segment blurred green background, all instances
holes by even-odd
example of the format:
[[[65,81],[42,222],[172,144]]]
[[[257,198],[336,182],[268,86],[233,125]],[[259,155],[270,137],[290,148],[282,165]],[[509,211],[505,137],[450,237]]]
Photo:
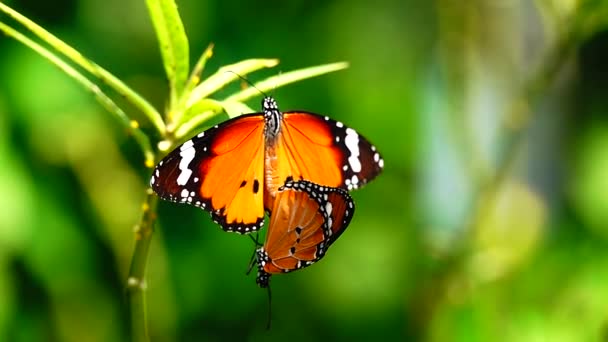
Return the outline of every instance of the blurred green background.
[[[280,58],[279,67],[250,75],[252,82],[292,69],[344,60],[351,62],[349,69],[275,90],[281,109],[303,109],[324,114],[347,123],[371,140],[385,156],[385,173],[354,195],[358,210],[349,228],[321,262],[307,269],[273,278],[273,328],[266,332],[267,296],[245,272],[254,246],[249,238],[222,232],[201,209],[164,202],[159,207],[159,220],[150,255],[147,298],[151,337],[155,341],[235,340],[302,341],[320,340],[531,341],[599,341],[608,339],[608,28],[608,4],[600,0],[374,1],[209,1],[177,0],[195,61],[210,41],[217,47],[204,75],[212,74],[220,66],[253,57]],[[149,176],[138,149],[122,127],[85,90],[45,60],[12,39],[0,37],[0,341],[121,341],[128,337],[125,283],[133,246],[133,227],[138,222]],[[162,110],[166,102],[167,86],[155,36],[144,1],[92,0],[13,0],[9,4],[127,82]],[[259,109],[258,98],[248,104]]]

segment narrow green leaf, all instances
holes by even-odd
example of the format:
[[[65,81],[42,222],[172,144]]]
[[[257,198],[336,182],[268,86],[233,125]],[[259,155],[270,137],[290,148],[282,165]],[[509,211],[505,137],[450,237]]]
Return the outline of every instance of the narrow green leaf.
[[[115,115],[123,125],[127,131],[132,133],[136,141],[144,154],[146,166],[153,166],[154,156],[149,139],[139,128],[139,124],[135,121],[130,119],[121,108],[96,85],[74,68],[62,60],[57,55],[8,26],[0,21],[0,30],[8,36],[13,38],[39,54],[82,85],[86,89],[91,92],[104,108],[109,112]]]
[[[244,114],[254,113],[255,111],[245,104],[240,102],[223,101],[221,102],[220,102],[224,110],[230,118],[233,118],[241,115]]]
[[[255,112],[245,104],[236,102],[221,102],[209,99],[206,99],[198,103],[204,103],[207,102],[205,108],[199,107],[199,104],[191,108],[193,109],[198,108],[196,114],[192,114],[189,119],[176,130],[175,137],[179,140],[190,135],[194,135],[203,125],[206,122],[217,115],[226,112],[230,118],[233,118],[240,115]]]
[[[239,78],[237,75],[244,76],[254,71],[264,68],[268,68],[276,66],[279,62],[277,59],[249,59],[234,64],[221,67],[217,72],[205,80],[194,89],[186,101],[186,108],[189,108],[202,99],[212,94],[220,89],[227,84]]]
[[[147,0],[146,2],[159,42],[165,70],[170,84],[172,104],[176,101],[183,92],[188,77],[189,67],[189,47],[187,37],[174,0]]]
[[[205,50],[197,62],[187,82],[185,87],[184,94],[189,94],[200,81],[201,75],[206,64],[206,61],[212,57],[214,46],[212,42]]]
[[[221,113],[223,111],[217,111],[209,110],[207,111],[198,113],[190,120],[178,127],[175,133],[175,137],[178,141],[185,137],[195,134],[193,132],[198,129],[206,122],[215,116]]]
[[[255,83],[255,87],[250,87],[226,98],[223,102],[243,102],[256,96],[260,96],[260,91],[266,92],[294,82],[341,70],[346,68],[349,66],[347,62],[339,62],[337,63],[327,64],[318,66],[295,70],[271,77],[259,82]]]
[[[226,112],[231,119],[244,114],[254,113],[256,112],[247,105],[241,102],[222,101],[221,103],[223,108],[224,108],[224,112]]]
[[[41,27],[4,4],[0,1],[0,10],[11,17],[46,43],[77,65],[89,72],[98,79],[130,102],[144,114],[150,121],[160,135],[165,131],[164,123],[160,114],[152,105],[141,96],[112,74],[100,66],[87,59],[76,50]]]
[[[171,133],[184,124],[191,120],[195,117],[200,115],[200,113],[213,112],[219,113],[223,111],[223,108],[220,102],[212,99],[207,98],[200,101],[196,104],[184,112],[179,121],[175,122],[171,122],[167,124],[167,132]]]

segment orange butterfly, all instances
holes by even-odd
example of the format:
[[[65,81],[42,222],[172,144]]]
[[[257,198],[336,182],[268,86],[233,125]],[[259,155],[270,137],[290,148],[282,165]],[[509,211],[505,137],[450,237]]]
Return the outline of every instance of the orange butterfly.
[[[383,160],[373,145],[355,131],[342,123],[320,115],[306,112],[280,112],[274,99],[266,96],[262,102],[263,112],[236,117],[197,135],[168,154],[156,167],[150,182],[153,189],[162,199],[196,206],[210,212],[213,220],[221,225],[224,230],[246,233],[258,230],[263,224],[265,210],[272,208],[278,188],[290,179],[299,180],[304,179],[323,186],[341,188],[350,190],[360,187],[378,175],[383,167]]]
[[[288,180],[285,185],[279,188],[270,215],[270,221],[264,245],[256,251],[258,266],[257,284],[263,288],[267,287],[272,274],[289,272],[309,266],[321,259],[331,244],[339,237],[349,224],[354,212],[354,202],[345,190],[337,188],[322,186],[306,181],[296,181]]]

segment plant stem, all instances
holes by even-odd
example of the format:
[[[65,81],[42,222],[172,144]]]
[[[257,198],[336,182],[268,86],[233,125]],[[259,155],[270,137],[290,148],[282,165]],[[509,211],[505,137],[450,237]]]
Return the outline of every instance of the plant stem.
[[[156,219],[156,213],[158,198],[149,187],[148,187],[146,198],[142,206],[142,216],[141,220],[134,230],[135,240],[135,246],[128,278],[127,281],[127,292],[130,314],[130,325],[132,341],[149,341],[147,326],[146,307],[145,299],[146,279],[146,269],[149,249]]]

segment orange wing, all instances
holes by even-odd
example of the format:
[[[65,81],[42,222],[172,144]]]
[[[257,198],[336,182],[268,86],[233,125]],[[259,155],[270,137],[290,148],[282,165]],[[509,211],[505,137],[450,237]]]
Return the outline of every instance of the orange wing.
[[[162,199],[193,205],[210,212],[214,221],[220,224],[224,230],[245,233],[257,230],[263,225],[264,211],[263,197],[264,191],[264,120],[262,114],[252,114],[234,118],[197,135],[167,155],[156,167],[150,182],[153,189]]]
[[[316,114],[304,112],[285,112],[283,116],[281,131],[273,146],[267,146],[270,152],[276,154],[277,161],[274,166],[274,180],[268,184],[272,195],[275,189],[291,177],[296,180],[303,179],[325,186],[341,188],[351,190],[360,187],[374,178],[381,172],[384,162],[374,146],[369,141],[352,129],[337,121]]]
[[[267,287],[272,274],[288,272],[308,266],[321,259],[329,247],[347,227],[354,213],[354,202],[345,190],[323,186],[306,181],[296,181],[288,180],[284,186],[278,188],[277,194],[272,207],[270,222],[264,245],[257,250],[258,270],[256,281],[260,287]]]

